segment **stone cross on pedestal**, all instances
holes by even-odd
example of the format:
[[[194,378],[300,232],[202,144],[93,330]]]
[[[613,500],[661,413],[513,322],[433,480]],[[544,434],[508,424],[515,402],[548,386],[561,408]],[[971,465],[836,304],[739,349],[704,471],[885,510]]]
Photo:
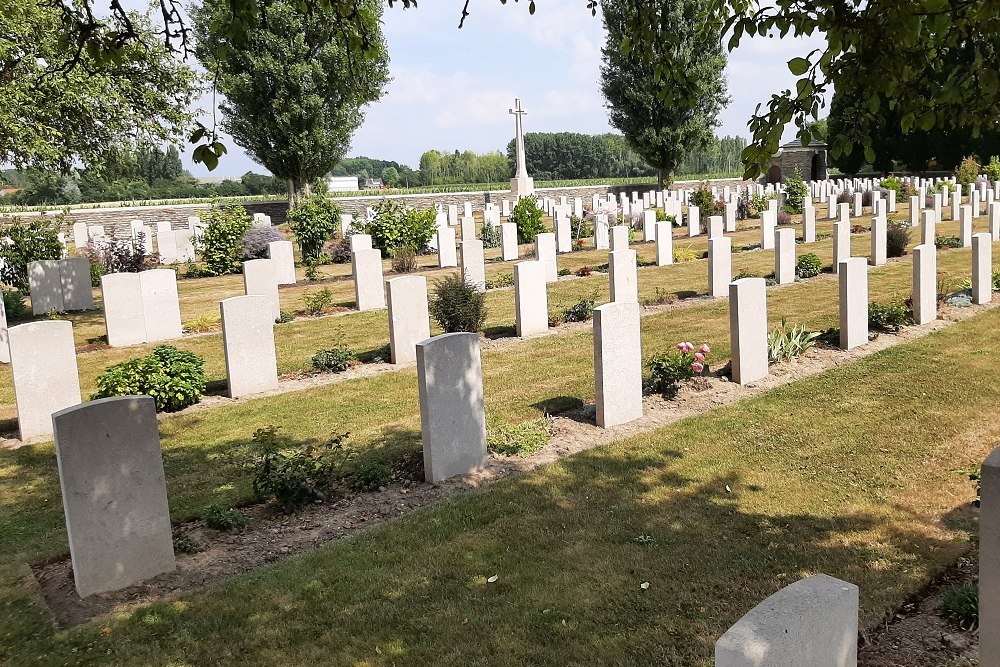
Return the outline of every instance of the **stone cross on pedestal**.
[[[532,195],[534,191],[533,179],[527,175],[525,160],[525,153],[522,118],[527,112],[522,109],[520,100],[518,97],[515,101],[515,108],[508,110],[510,114],[515,116],[515,145],[517,166],[515,176],[511,181],[511,193],[515,199]]]

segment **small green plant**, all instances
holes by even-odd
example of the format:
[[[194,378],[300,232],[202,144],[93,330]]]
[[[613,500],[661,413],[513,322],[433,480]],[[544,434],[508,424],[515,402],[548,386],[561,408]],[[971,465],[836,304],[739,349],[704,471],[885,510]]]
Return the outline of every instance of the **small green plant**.
[[[588,321],[592,318],[595,305],[594,299],[585,299],[580,301],[564,311],[563,318],[563,322],[581,322]]]
[[[995,183],[1000,181],[1000,157],[996,156],[992,156],[988,164],[983,169],[984,173],[991,182]]]
[[[239,273],[242,266],[245,235],[252,225],[252,218],[243,206],[213,206],[206,214],[202,214],[202,221],[207,224],[202,236],[202,256],[205,275],[212,276]]]
[[[496,289],[514,286],[514,278],[512,273],[507,272],[503,272],[486,281],[486,287],[489,289]]]
[[[235,508],[216,505],[209,505],[202,511],[202,519],[208,528],[221,531],[229,531],[245,527],[247,522],[243,515]]]
[[[799,168],[795,167],[792,175],[786,179],[786,206],[791,213],[799,214],[803,212],[804,202],[808,192],[808,187],[803,179]],[[781,222],[779,215],[779,224],[789,224]]]
[[[537,235],[545,232],[546,228],[543,221],[543,214],[537,205],[537,200],[535,196],[528,196],[520,199],[514,207],[509,220],[516,224],[518,241],[521,244],[534,242]]]
[[[942,601],[939,611],[942,616],[950,621],[963,631],[973,631],[979,626],[979,590],[977,586],[967,585],[949,587],[942,594]]]
[[[961,239],[956,236],[936,236],[935,243],[936,247],[940,249],[954,249],[963,247]]]
[[[332,348],[317,351],[311,360],[312,367],[317,371],[324,372],[339,373],[347,370],[357,358],[355,352],[344,344],[340,343]]]
[[[354,229],[359,233],[368,234],[372,237],[372,245],[391,255],[394,250],[402,248],[410,248],[416,251],[425,249],[436,233],[436,213],[433,208],[419,209],[408,208],[400,200],[382,199],[373,208],[373,215],[369,218],[362,218],[355,221]]]
[[[188,535],[178,535],[172,538],[173,548],[176,553],[180,553],[191,554],[200,552],[204,550],[204,545],[195,538]]]
[[[499,226],[485,221],[480,231],[480,235],[484,248],[499,248],[502,244],[502,236]]]
[[[287,220],[298,245],[304,262],[308,262],[319,257],[326,242],[333,238],[339,228],[341,210],[339,206],[324,194],[314,194],[303,199],[288,212]]]
[[[251,471],[253,492],[259,500],[274,501],[284,512],[291,512],[302,505],[324,499],[325,495],[323,489],[340,477],[343,466],[353,456],[345,451],[343,444],[349,434],[335,434],[323,444],[315,445],[295,446],[279,435],[279,427],[267,426],[256,430],[242,460],[242,464]]]
[[[795,273],[797,278],[802,279],[812,278],[820,274],[823,267],[821,259],[815,254],[811,253],[807,253],[800,256],[796,264]]]
[[[966,156],[955,170],[955,178],[957,183],[965,185],[970,185],[974,183],[978,177],[982,166],[974,156]]]
[[[390,481],[392,471],[387,465],[373,461],[367,461],[358,465],[346,480],[347,486],[354,491],[361,492],[366,492],[376,491],[383,487],[387,486]]]
[[[320,263],[315,260],[311,260],[307,262],[306,261],[304,275],[308,281],[313,282],[322,279],[322,276],[319,270]]]
[[[642,303],[644,306],[667,305],[675,303],[677,300],[677,296],[659,287],[656,287],[654,296],[644,299]]]
[[[679,383],[700,374],[705,371],[707,355],[712,351],[706,342],[696,348],[691,342],[681,342],[676,345],[674,350],[653,355],[647,363],[649,374],[646,384],[649,390],[667,397],[675,395],[679,387]]]
[[[886,302],[870,302],[869,307],[869,328],[878,331],[896,333],[909,322],[910,313],[905,302],[902,298]]]
[[[292,314],[284,310],[280,310],[278,318],[274,321],[278,324],[283,324],[291,322],[294,318]]]
[[[191,333],[202,333],[215,330],[220,327],[221,323],[219,314],[206,313],[194,317],[184,322],[183,331]]]
[[[392,270],[397,273],[410,273],[416,270],[417,266],[416,258],[416,254],[413,248],[407,246],[390,250],[391,264]]]
[[[888,222],[886,230],[886,251],[887,257],[900,257],[904,256],[911,239],[911,229],[908,224],[890,219]]]
[[[487,445],[489,450],[500,455],[511,456],[527,457],[538,451],[548,444],[552,435],[551,423],[545,418],[540,418],[515,424],[490,424],[487,431]]]
[[[310,315],[315,316],[323,314],[326,310],[332,306],[334,298],[334,294],[328,289],[325,288],[317,292],[303,294],[303,301],[306,312]]]
[[[561,277],[564,276],[568,276],[572,274],[572,270],[568,268],[562,268],[557,270],[557,275]]]
[[[881,186],[888,190],[894,190],[899,197],[904,194],[902,181],[897,177],[891,176],[881,181]]]
[[[820,336],[820,332],[813,332],[807,329],[804,324],[798,324],[789,329],[783,317],[780,327],[768,333],[769,362],[774,363],[791,360],[798,357],[812,347],[816,339]]]
[[[429,304],[430,314],[445,333],[460,332],[468,332],[475,333],[481,330],[488,314],[485,294],[467,283],[459,275],[452,275],[438,282]]]
[[[715,202],[715,200],[712,194],[711,189],[707,182],[702,182],[691,194],[689,200],[690,204],[698,207],[702,215],[706,215],[706,212],[712,212]]]
[[[760,214],[768,208],[768,203],[770,198],[760,194],[754,194],[747,203],[747,218],[756,218],[760,216]]]
[[[701,258],[701,253],[690,246],[684,246],[674,245],[674,262],[684,262],[697,260]]]
[[[116,396],[147,395],[154,399],[157,411],[173,412],[198,403],[205,389],[204,359],[191,352],[165,345],[154,348],[151,354],[114,365],[106,369],[96,380],[97,389],[91,400]]]
[[[25,316],[27,312],[24,296],[21,292],[15,289],[9,290],[6,289],[1,291],[5,313],[8,320],[16,320]]]

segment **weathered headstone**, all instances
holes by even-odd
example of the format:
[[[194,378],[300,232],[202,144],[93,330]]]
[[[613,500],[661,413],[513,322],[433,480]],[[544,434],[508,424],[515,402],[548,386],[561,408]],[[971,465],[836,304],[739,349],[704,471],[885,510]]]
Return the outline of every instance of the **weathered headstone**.
[[[272,320],[277,320],[280,316],[280,304],[276,266],[270,259],[259,259],[255,260],[249,260],[243,263],[243,271],[245,295],[257,295],[265,297],[268,301],[270,311],[272,315]]]
[[[268,244],[268,256],[271,261],[275,263],[275,269],[278,282],[279,285],[294,285],[297,281],[295,269],[293,244],[289,241],[273,241]]]
[[[430,337],[428,306],[427,281],[423,276],[402,276],[389,279],[386,283],[386,295],[388,311],[391,363],[402,364],[416,362],[416,344]]]
[[[183,334],[179,304],[176,273],[173,269],[164,268],[145,271],[138,273],[144,334],[144,342],[150,343],[180,338]]]
[[[625,225],[617,225],[611,228],[611,239],[610,248],[612,251],[629,249],[629,236],[630,228]]]
[[[457,267],[456,233],[454,228],[448,227],[443,227],[438,229],[437,233],[438,259],[438,266],[441,268]]]
[[[194,232],[189,229],[174,231],[176,251],[176,263],[186,263],[195,261],[196,257],[194,245]]]
[[[927,210],[922,212],[921,219],[921,244],[934,244],[936,239],[936,223],[938,218],[933,210]]]
[[[94,309],[94,303],[92,287],[91,266],[90,260],[86,258],[69,258],[60,260],[59,267],[64,311],[80,311]]]
[[[8,328],[7,333],[20,438],[24,443],[52,436],[52,413],[81,403],[81,396],[72,323],[65,320],[50,320],[26,323]]]
[[[728,233],[737,232],[737,203],[734,201],[725,204],[724,211],[724,215],[725,231]]]
[[[775,251],[774,259],[775,265],[775,278],[778,284],[787,284],[795,281],[796,256],[795,229],[790,227],[776,229],[774,233]]]
[[[610,298],[612,302],[638,302],[637,267],[637,255],[636,250],[616,250],[609,253]]]
[[[992,242],[990,233],[979,233],[972,236],[972,253],[973,259],[972,282],[972,295],[973,303],[978,304],[989,303],[992,299]]]
[[[853,257],[841,260],[839,264],[839,285],[840,347],[846,351],[868,343],[868,279],[866,258]]]
[[[460,268],[464,282],[479,291],[485,291],[486,285],[483,243],[479,240],[471,239],[461,241],[461,257]]]
[[[62,313],[65,309],[63,298],[63,289],[60,264],[60,260],[40,260],[28,263],[27,268],[30,295],[33,315],[41,315],[53,311]]]
[[[82,222],[77,222],[73,224],[72,228],[74,244],[78,252],[82,252],[89,242],[89,238],[86,223]]]
[[[514,266],[515,313],[515,327],[517,335],[521,338],[548,332],[548,309],[546,280],[544,264],[538,261],[517,262]]]
[[[912,253],[913,281],[912,308],[914,323],[920,325],[934,321],[937,317],[937,285],[936,248],[933,243],[914,246]]]
[[[672,227],[669,221],[656,222],[656,256],[657,266],[663,266],[673,264],[673,248]]]
[[[572,228],[570,219],[568,215],[557,215],[555,223],[557,248],[557,253],[568,253],[572,251]]]
[[[118,273],[101,276],[101,286],[108,346],[119,347],[141,344],[146,340],[145,320],[141,287],[140,273]]]
[[[157,250],[161,264],[173,264],[177,262],[178,255],[177,242],[176,236],[173,232],[169,222],[162,221],[158,221],[156,237],[157,245]]]
[[[352,252],[352,274],[355,286],[356,305],[359,311],[375,310],[385,308],[385,297],[381,251],[377,249],[367,249]]]
[[[714,239],[709,239],[708,249],[709,295],[715,297],[728,296],[728,286],[732,278],[732,246],[730,237],[719,237]]]
[[[778,591],[756,606],[728,630],[715,644],[715,667],[857,667],[859,590],[855,585],[821,574],[798,581]]]
[[[461,237],[463,241],[468,240],[476,240],[476,226],[475,219],[470,216],[461,218]]]
[[[227,372],[228,392],[231,398],[268,391],[278,386],[277,366],[274,337],[274,319],[271,314],[269,299],[259,294],[225,299],[220,302],[224,351]]]
[[[876,217],[872,219],[871,228],[871,252],[868,260],[870,265],[875,266],[879,266],[884,265],[887,261],[887,222],[886,218]]]
[[[608,216],[603,213],[596,215],[594,221],[594,245],[595,249],[609,249],[610,245],[610,236]]]
[[[547,282],[556,282],[558,279],[558,272],[555,233],[543,233],[537,235],[535,245],[536,255],[536,259],[541,262],[545,266]]]
[[[595,359],[596,424],[603,428],[609,428],[641,418],[643,414],[642,389],[642,365],[639,303],[615,302],[599,306],[593,310],[593,323]]]
[[[76,591],[81,597],[122,589],[175,568],[171,526],[154,399],[147,396],[128,396],[102,399],[60,411],[50,417],[54,428],[57,463]]]
[[[471,333],[448,333],[425,340],[417,344],[417,367],[425,477],[427,482],[436,483],[451,477],[472,472],[484,465],[487,457],[482,365],[478,334]]]
[[[730,331],[732,355],[732,380],[740,385],[750,384],[768,375],[768,341],[766,295],[766,284],[764,278],[744,278],[732,282],[729,286]]]

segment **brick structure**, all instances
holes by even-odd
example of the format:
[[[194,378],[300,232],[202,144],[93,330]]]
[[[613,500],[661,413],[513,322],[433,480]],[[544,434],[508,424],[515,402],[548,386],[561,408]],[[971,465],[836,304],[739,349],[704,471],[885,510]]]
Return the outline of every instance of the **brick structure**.
[[[797,140],[781,146],[777,155],[773,157],[765,177],[766,183],[776,183],[783,182],[794,173],[795,168],[798,168],[803,179],[808,180],[825,180],[827,176],[827,146],[824,142],[813,141],[807,146],[802,146]]]

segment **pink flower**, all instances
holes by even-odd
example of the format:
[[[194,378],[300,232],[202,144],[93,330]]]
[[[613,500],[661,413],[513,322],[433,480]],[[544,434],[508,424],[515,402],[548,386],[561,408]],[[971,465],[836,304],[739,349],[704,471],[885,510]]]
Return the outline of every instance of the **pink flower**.
[[[676,344],[676,348],[681,351],[685,351],[686,346],[684,342],[678,342],[680,343]]]
[[[710,353],[711,349],[707,343],[703,343],[698,350],[702,353],[706,354]]]
[[[700,373],[704,370],[704,366],[701,362],[696,362],[692,364],[692,370],[696,373]]]
[[[700,352],[696,352],[694,356],[698,362],[704,362],[705,358],[704,354]]]
[[[691,352],[695,349],[693,344],[690,342],[685,342],[685,345],[687,349],[686,352]]]

